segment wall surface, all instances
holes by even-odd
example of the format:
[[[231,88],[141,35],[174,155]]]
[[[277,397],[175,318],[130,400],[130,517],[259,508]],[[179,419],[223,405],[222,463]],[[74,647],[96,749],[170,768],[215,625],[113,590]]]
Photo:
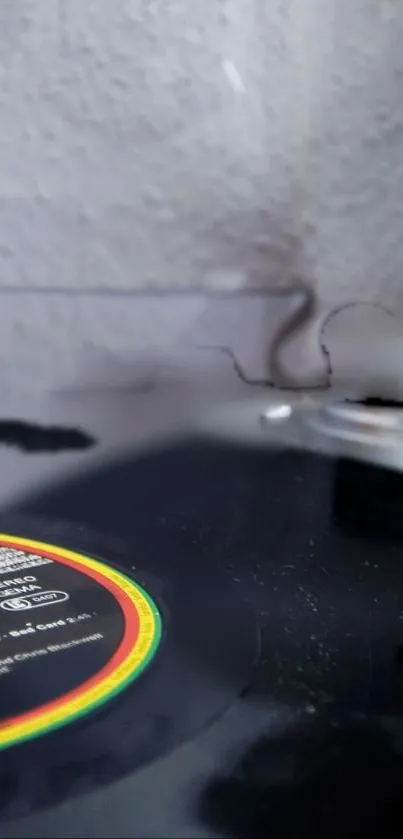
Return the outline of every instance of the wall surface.
[[[297,278],[311,283],[318,293],[320,314],[349,301],[369,301],[402,311],[403,123],[403,13],[398,0],[211,0],[201,3],[167,0],[53,0],[3,0],[0,10],[0,302],[4,358],[2,377],[15,389],[46,388],[98,358],[126,358],[153,343],[160,349],[173,333],[192,337],[193,309],[206,325],[209,343],[233,345],[241,322],[244,340],[254,344],[259,326],[249,308],[234,321],[233,310],[220,321],[215,303],[159,297],[159,303],[139,303],[140,293],[153,294],[158,290],[252,291],[290,286]],[[308,359],[303,368],[322,366],[316,320],[301,346]],[[138,313],[148,305],[145,321]],[[252,375],[261,375],[260,361]]]

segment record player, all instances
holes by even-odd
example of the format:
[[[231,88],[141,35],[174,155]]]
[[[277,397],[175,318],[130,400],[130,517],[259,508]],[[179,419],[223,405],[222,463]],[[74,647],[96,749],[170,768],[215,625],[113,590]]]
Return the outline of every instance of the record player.
[[[403,786],[403,555],[402,410],[398,400],[340,389],[260,387],[228,392],[174,389],[135,420],[141,431],[136,442],[123,431],[108,453],[72,467],[3,503],[0,531],[0,835],[15,837],[112,836],[328,838],[397,836]]]

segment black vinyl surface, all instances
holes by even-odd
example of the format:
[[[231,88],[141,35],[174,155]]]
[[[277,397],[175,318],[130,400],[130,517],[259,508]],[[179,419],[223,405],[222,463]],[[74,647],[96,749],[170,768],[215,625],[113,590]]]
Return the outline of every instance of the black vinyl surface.
[[[42,755],[21,759],[17,748],[8,752],[11,762],[0,761],[0,800],[7,819],[3,836],[203,836],[338,837],[393,837],[397,834],[403,789],[403,565],[403,494],[401,477],[367,467],[297,454],[268,455],[188,442],[171,450],[111,465],[32,498],[6,514],[1,528],[24,527],[24,534],[88,551],[138,576],[167,611],[167,645],[128,696],[73,734],[61,731],[56,760],[54,747],[41,738]],[[262,640],[256,665],[256,628]],[[174,743],[188,739],[187,745],[169,752]],[[135,771],[164,752],[167,757]],[[19,817],[32,808],[32,816]]]

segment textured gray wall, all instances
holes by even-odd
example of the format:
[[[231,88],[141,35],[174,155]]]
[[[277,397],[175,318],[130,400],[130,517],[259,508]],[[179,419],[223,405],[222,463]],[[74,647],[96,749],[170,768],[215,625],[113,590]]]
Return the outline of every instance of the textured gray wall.
[[[32,371],[47,346],[54,368],[65,355],[63,336],[71,325],[81,365],[86,351],[124,354],[138,345],[130,327],[136,302],[133,290],[157,288],[268,288],[291,283],[296,275],[310,280],[318,290],[323,308],[355,299],[380,301],[399,310],[402,296],[403,135],[403,12],[398,0],[209,0],[199,3],[182,0],[51,0],[2,0],[0,11],[0,288],[60,290],[60,296],[9,295],[2,308],[10,338],[4,352],[12,355],[18,338],[19,381],[32,382]],[[129,293],[119,316],[106,317],[104,303],[89,293],[101,289]],[[174,303],[164,303],[154,322],[154,331],[162,330]],[[88,297],[71,299],[79,289],[88,291]],[[216,344],[222,327],[216,320]]]
[[[195,4],[182,0],[87,0],[55,0],[46,4],[35,0],[2,0],[0,15],[1,131],[0,230],[1,283],[15,285],[111,287],[185,286],[228,283],[284,283],[297,271],[307,272],[329,297],[352,292],[376,295],[385,284],[385,296],[394,295],[400,285],[403,146],[402,142],[403,14],[398,0],[209,0]]]

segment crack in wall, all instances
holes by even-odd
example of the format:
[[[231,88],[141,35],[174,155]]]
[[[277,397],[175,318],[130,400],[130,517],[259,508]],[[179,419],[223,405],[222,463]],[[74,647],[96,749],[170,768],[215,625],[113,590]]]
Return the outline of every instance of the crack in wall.
[[[198,345],[196,349],[215,351],[227,356],[231,361],[233,369],[238,379],[245,385],[253,387],[268,387],[272,388],[275,387],[275,383],[271,379],[262,377],[263,378],[253,378],[249,377],[233,351],[229,346],[221,345]]]
[[[288,340],[293,338],[310,323],[316,313],[316,300],[314,290],[304,282],[299,282],[291,286],[283,289],[273,290],[269,297],[302,295],[302,301],[296,310],[291,312],[280,324],[271,339],[266,350],[267,362],[270,373],[267,377],[259,377],[255,378],[248,376],[231,347],[227,345],[199,345],[197,349],[204,349],[215,350],[227,356],[231,360],[234,371],[240,381],[250,387],[266,387],[282,389],[301,389],[304,385],[284,369],[280,358],[280,354]]]
[[[319,334],[319,342],[322,353],[326,363],[327,371],[327,377],[328,381],[327,386],[330,387],[335,374],[334,366],[332,360],[331,352],[325,340],[325,333],[331,323],[338,315],[347,310],[365,306],[380,310],[384,312],[389,316],[395,318],[396,314],[381,303],[366,301],[351,301],[342,304],[331,310],[324,319]]]
[[[217,351],[227,356],[231,360],[232,366],[237,377],[242,383],[250,387],[265,387],[298,390],[304,386],[290,374],[285,372],[279,358],[279,354],[287,341],[294,338],[301,328],[305,327],[313,317],[316,307],[313,293],[309,287],[301,286],[295,291],[304,292],[305,298],[299,309],[295,312],[282,324],[272,340],[269,351],[269,361],[276,374],[274,377],[252,377],[248,375],[231,347],[227,345],[199,345],[197,349]],[[334,379],[335,373],[331,350],[326,341],[325,334],[331,322],[345,310],[366,306],[381,310],[391,317],[396,318],[395,313],[382,304],[368,301],[352,301],[338,305],[328,313],[322,323],[319,333],[319,347],[326,366],[326,380],[324,384],[318,385],[314,389],[326,389],[330,388]]]

